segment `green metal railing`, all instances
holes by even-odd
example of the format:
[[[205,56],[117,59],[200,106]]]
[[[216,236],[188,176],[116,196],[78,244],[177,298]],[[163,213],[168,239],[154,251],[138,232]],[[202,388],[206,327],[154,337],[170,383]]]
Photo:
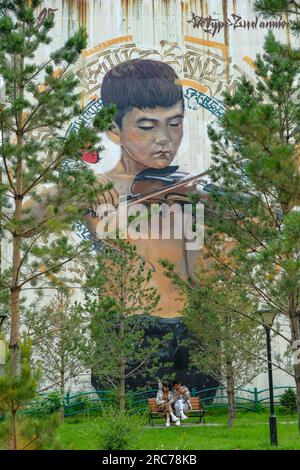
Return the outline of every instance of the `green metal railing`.
[[[269,389],[267,388],[259,390],[256,387],[252,389],[244,389],[242,388],[237,391],[235,395],[236,407],[238,408],[256,412],[260,410],[261,408],[269,406]],[[216,387],[198,391],[192,390],[192,396],[199,396],[200,399],[205,409],[222,407],[226,406],[226,401],[227,397],[223,387]],[[279,405],[279,400],[282,393],[275,393],[280,390],[285,390],[289,388],[295,389],[297,387],[289,386],[283,386],[279,387],[274,387],[274,393],[275,405]],[[249,396],[242,396],[241,393],[249,394]],[[220,391],[220,395],[216,393]]]
[[[114,404],[115,398],[111,391],[103,390],[97,390],[99,391],[82,392],[74,394],[67,393],[64,398],[65,406],[65,416],[68,417],[85,413],[85,414],[101,412],[105,407]],[[242,409],[257,412],[261,409],[268,406],[269,402],[269,391],[267,388],[259,390],[257,388],[249,389],[240,388],[237,392],[235,396],[236,405],[237,409]],[[192,389],[191,394],[194,398],[198,396],[205,410],[223,408],[227,406],[225,389],[221,387],[215,387],[199,390]],[[147,410],[147,406],[148,398],[155,397],[157,393],[157,389],[150,389],[145,391],[129,392],[126,396],[126,405],[128,410],[134,413],[140,413]],[[280,387],[274,387],[274,392],[275,404],[279,405],[279,399],[281,395],[280,391],[296,387],[282,386]],[[30,414],[33,406],[35,402],[26,403],[26,408],[24,412]]]

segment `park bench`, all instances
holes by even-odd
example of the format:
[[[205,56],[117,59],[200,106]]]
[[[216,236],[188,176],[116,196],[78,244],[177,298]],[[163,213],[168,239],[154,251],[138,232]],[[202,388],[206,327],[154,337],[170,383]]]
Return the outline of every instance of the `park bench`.
[[[188,410],[188,411],[184,413],[191,417],[198,416],[199,416],[199,422],[205,424],[205,411],[202,406],[199,397],[191,397],[190,400],[192,406],[192,410]],[[160,412],[159,414],[159,408],[157,404],[156,403],[156,398],[149,398],[148,401],[148,415],[149,425],[150,423],[152,427],[153,425],[153,420],[156,418],[161,418],[162,416]]]

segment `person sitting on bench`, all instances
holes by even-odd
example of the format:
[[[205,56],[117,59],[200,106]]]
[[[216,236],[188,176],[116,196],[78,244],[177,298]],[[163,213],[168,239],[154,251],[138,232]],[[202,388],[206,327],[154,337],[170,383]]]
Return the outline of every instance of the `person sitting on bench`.
[[[173,408],[172,409],[173,400],[172,393],[168,384],[166,383],[161,384],[159,381],[159,389],[157,393],[156,400],[156,402],[159,408],[159,412],[166,418],[166,426],[170,428],[170,417],[175,424],[178,424],[180,420],[174,415]]]
[[[191,396],[189,391],[188,388],[177,381],[176,380],[173,384],[174,388],[173,395],[173,400],[175,411],[176,416],[181,419],[184,420],[189,418],[185,415],[185,413],[188,409],[192,409],[190,398]]]

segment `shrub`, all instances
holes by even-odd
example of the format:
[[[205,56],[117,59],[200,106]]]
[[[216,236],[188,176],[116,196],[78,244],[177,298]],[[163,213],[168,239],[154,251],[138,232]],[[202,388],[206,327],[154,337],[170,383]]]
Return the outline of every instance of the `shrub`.
[[[56,391],[57,392],[51,392],[45,396],[41,397],[33,406],[32,410],[30,414],[33,416],[38,417],[49,415],[56,412],[65,405],[65,401],[61,396],[60,392]]]
[[[296,395],[295,391],[291,388],[289,388],[281,395],[280,400],[280,404],[281,406],[280,411],[284,414],[289,414],[293,415],[294,411],[295,413],[297,409],[296,399]]]
[[[141,409],[142,408],[147,408],[147,400],[148,396],[147,393],[147,389],[141,387],[134,390],[127,389],[126,393],[125,402],[125,409],[129,411],[133,411],[137,408]],[[120,394],[118,389],[110,389],[105,396],[105,401],[101,402],[103,407],[109,406],[108,407],[118,408],[120,405]],[[144,392],[144,394],[137,396],[136,393],[139,392]],[[137,400],[141,400],[141,403],[136,403]]]
[[[48,449],[59,450],[61,447],[56,435],[58,426],[60,422],[59,415],[54,413],[47,416],[35,416],[19,414],[17,416],[17,432],[18,450],[41,450]],[[8,449],[8,441],[12,438],[11,431],[12,424],[11,421],[11,417],[8,415],[6,420],[0,425],[0,450]]]
[[[78,396],[73,399],[70,400],[70,412],[75,414],[79,412],[84,412],[85,414],[89,414],[90,410],[100,413],[102,410],[102,406],[101,401],[97,398],[90,398],[89,396],[83,395],[82,396]]]
[[[101,428],[99,434],[99,446],[101,450],[128,450],[133,449],[139,436],[141,435],[142,428],[144,427],[144,417],[141,415],[130,415],[126,412],[122,413],[117,409],[111,407],[106,409],[100,422]]]

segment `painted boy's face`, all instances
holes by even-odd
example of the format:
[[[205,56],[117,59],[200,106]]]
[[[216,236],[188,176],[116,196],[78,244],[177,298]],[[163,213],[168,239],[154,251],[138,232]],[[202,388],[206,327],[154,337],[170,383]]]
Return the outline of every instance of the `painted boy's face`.
[[[158,169],[167,167],[173,160],[177,152],[181,142],[183,134],[183,123],[184,113],[182,103],[183,102],[179,101],[171,107],[167,108],[158,107],[154,109],[148,108],[142,109],[134,108],[123,116],[122,123],[122,129],[119,130],[120,142],[126,155],[146,167]]]

